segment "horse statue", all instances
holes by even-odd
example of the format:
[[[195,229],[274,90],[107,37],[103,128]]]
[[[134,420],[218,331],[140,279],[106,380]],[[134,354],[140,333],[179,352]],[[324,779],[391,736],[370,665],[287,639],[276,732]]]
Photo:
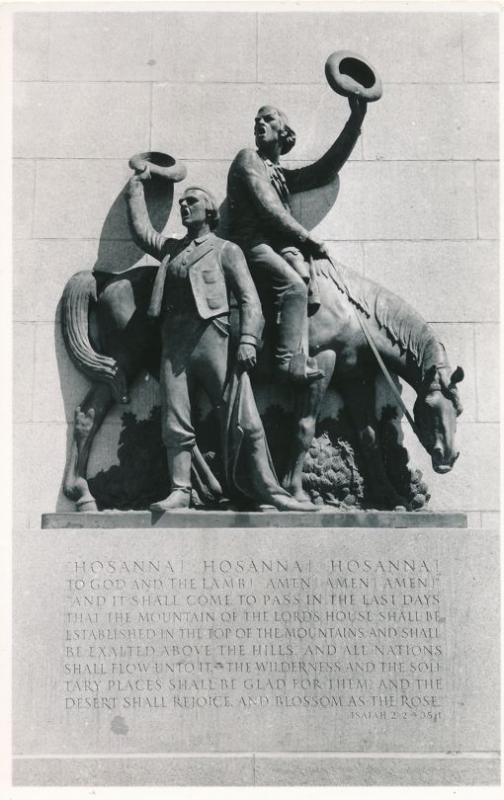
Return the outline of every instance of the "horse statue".
[[[366,329],[385,367],[412,386],[417,395],[414,407],[414,431],[431,458],[433,470],[440,474],[449,473],[458,456],[455,443],[456,421],[462,410],[457,385],[464,377],[462,367],[451,370],[444,347],[431,328],[412,307],[390,291],[341,264],[324,259],[314,262],[321,295],[321,307],[309,318],[309,350],[325,377],[298,390],[295,399],[296,427],[282,484],[295,498],[306,499],[303,483],[303,464],[315,434],[317,418],[326,391],[332,384],[340,392],[357,431],[368,478],[383,508],[405,507],[407,503],[398,493],[387,476],[377,430],[378,424],[375,408],[375,382],[381,368],[370,347]],[[129,387],[141,370],[147,368],[154,374],[159,366],[160,336],[158,326],[146,315],[157,267],[143,266],[118,274],[84,271],[72,276],[64,290],[62,304],[62,326],[66,346],[74,363],[92,382],[92,387],[76,411],[74,435],[65,471],[63,490],[81,512],[97,509],[87,481],[87,466],[93,439],[115,402],[129,403]],[[197,474],[211,474],[202,461],[201,453],[195,448]]]

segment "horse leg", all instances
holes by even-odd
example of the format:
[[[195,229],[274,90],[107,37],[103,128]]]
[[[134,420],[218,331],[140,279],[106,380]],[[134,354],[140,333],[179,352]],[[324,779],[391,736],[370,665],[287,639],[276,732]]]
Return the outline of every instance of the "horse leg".
[[[112,390],[109,384],[97,383],[89,392],[81,405],[76,409],[73,439],[64,474],[63,491],[66,496],[75,502],[77,511],[97,511],[96,502],[89,489],[87,478],[87,465],[92,444],[95,436],[108,412],[115,402]]]
[[[305,388],[296,396],[294,413],[296,418],[296,428],[287,470],[282,481],[282,486],[294,497],[298,500],[308,500],[309,498],[302,486],[304,461],[315,434],[316,423],[322,402],[332,377],[337,356],[333,350],[320,352],[315,358],[318,368],[324,372],[324,377]]]
[[[70,453],[65,471],[63,490],[66,496],[74,500],[78,511],[97,511],[97,506],[87,483],[87,468],[90,452],[94,438],[110,409],[118,401],[111,382],[100,382],[94,384],[81,406],[76,409],[75,418],[74,436]],[[115,335],[117,339],[107,350],[114,357],[121,368],[125,378],[125,397],[129,392],[129,388],[149,353],[153,352],[155,346],[147,347],[151,339],[139,340],[136,330],[119,332]]]
[[[375,407],[375,387],[374,380],[360,380],[345,381],[341,388],[341,393],[356,428],[360,443],[372,496],[382,505],[388,508],[407,505],[407,501],[398,493],[392,484],[386,472],[377,433],[377,423]]]

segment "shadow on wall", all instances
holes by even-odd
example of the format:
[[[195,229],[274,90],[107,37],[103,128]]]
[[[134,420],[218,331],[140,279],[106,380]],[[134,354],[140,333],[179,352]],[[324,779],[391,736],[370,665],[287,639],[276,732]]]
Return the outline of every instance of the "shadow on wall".
[[[311,230],[320,224],[321,221],[325,218],[336,202],[339,192],[340,184],[339,175],[334,180],[326,186],[313,189],[293,195],[291,199],[291,204],[293,216],[307,229]]]
[[[106,217],[101,231],[97,257],[93,270],[111,273],[121,273],[139,265],[145,259],[145,253],[132,241],[128,221],[127,211],[126,186],[124,186],[114,201]],[[150,218],[154,228],[160,232],[164,230],[171,212],[173,203],[173,184],[158,178],[154,177],[149,181],[145,182],[145,197]]]

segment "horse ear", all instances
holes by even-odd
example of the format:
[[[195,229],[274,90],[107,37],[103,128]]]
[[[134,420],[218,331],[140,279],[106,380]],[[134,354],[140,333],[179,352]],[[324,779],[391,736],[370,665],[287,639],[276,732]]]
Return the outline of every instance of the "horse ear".
[[[450,381],[450,384],[453,385],[462,381],[464,377],[464,371],[462,367],[459,366],[458,365],[452,374]]]

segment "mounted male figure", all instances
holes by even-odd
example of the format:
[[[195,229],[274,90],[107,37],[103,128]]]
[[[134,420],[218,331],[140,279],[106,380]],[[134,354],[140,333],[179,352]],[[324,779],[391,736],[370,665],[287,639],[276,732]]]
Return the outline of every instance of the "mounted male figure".
[[[310,288],[316,297],[315,276],[310,264],[311,259],[328,257],[328,248],[293,217],[290,204],[291,194],[326,185],[333,180],[352,152],[359,135],[367,104],[353,95],[349,100],[351,114],[343,130],[329,149],[318,161],[306,167],[291,170],[280,166],[280,156],[289,152],[297,140],[284,112],[272,106],[263,106],[258,111],[253,125],[257,151],[250,148],[241,149],[229,169],[227,188],[230,222],[230,238],[243,249],[256,285],[273,299],[275,329],[274,363],[277,376],[297,383],[309,384],[323,377],[323,372],[309,356],[307,322]],[[321,304],[316,299],[311,311]]]

